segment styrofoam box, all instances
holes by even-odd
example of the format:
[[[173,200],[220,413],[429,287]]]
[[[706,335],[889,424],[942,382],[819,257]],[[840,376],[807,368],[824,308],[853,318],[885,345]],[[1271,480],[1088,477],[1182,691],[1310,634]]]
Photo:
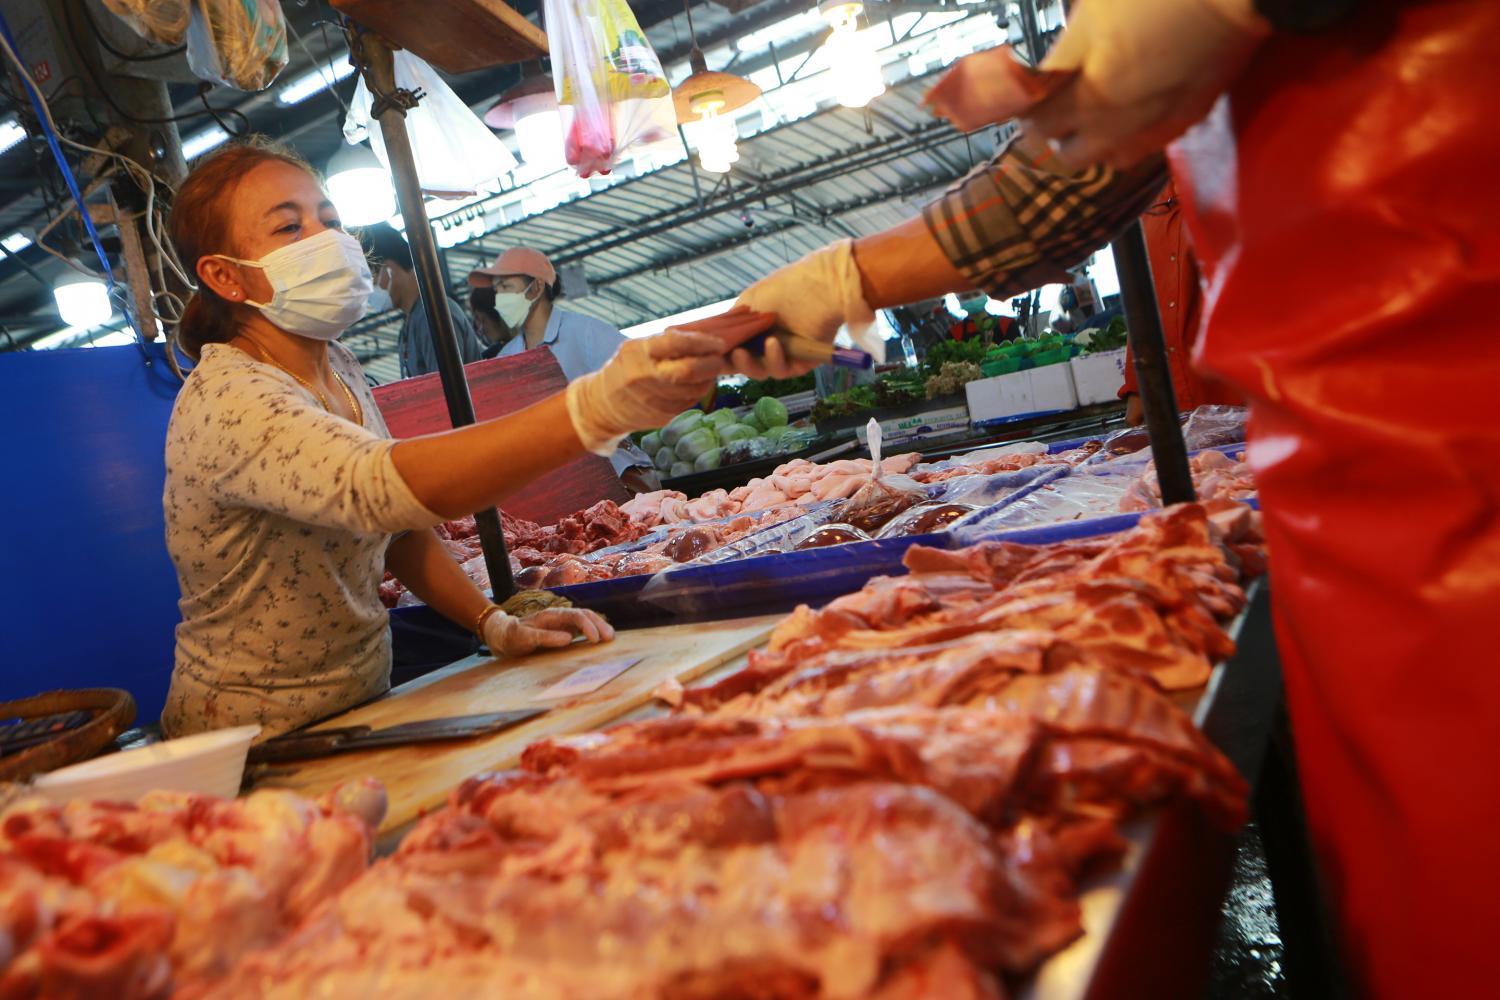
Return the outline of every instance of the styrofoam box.
[[[1112,351],[1072,358],[1069,362],[1075,384],[1079,405],[1089,405],[1115,401],[1124,382],[1125,348]]]
[[[883,443],[889,444],[948,434],[967,429],[970,422],[970,411],[964,407],[948,407],[907,416],[891,418],[879,421]],[[861,444],[866,444],[867,424],[856,427],[856,435]]]
[[[970,417],[976,423],[987,420],[1035,412],[1034,396],[1029,371],[1022,371],[968,382],[965,387]]]
[[[1028,370],[1024,373],[1030,377],[1034,409],[1040,413],[1073,410],[1079,403],[1070,364],[1058,363]]]

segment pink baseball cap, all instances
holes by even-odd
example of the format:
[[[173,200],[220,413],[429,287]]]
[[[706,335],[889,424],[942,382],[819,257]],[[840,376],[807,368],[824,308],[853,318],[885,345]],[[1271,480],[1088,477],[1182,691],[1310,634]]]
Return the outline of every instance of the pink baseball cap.
[[[556,271],[545,255],[533,249],[522,247],[513,247],[501,253],[491,266],[474,270],[469,274],[468,281],[471,286],[479,287],[485,284],[478,276],[498,277],[512,275],[521,275],[537,279],[547,286],[556,283]]]

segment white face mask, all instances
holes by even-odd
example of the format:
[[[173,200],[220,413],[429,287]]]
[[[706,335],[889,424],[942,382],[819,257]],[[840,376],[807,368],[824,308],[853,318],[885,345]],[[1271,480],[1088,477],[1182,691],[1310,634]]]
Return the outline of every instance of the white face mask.
[[[351,324],[363,316],[374,285],[359,241],[339,229],[327,229],[312,237],[275,249],[258,260],[244,260],[220,254],[214,256],[240,264],[262,269],[274,292],[269,304],[247,300],[247,304],[257,307],[270,322],[290,333],[318,340],[335,340]]]
[[[508,327],[513,330],[519,330],[529,314],[536,301],[527,297],[524,291],[520,293],[495,291],[495,309]]]
[[[391,310],[395,308],[389,287],[382,286],[377,278],[372,291],[366,303],[365,310],[365,315],[375,315]]]

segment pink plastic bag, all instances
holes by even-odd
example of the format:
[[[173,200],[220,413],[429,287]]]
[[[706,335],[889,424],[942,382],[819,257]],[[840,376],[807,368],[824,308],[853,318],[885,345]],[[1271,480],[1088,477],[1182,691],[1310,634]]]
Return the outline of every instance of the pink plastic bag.
[[[609,173],[626,149],[667,139],[676,128],[668,81],[659,61],[624,0],[545,0],[545,16],[558,102],[564,133],[565,158],[581,177]]]

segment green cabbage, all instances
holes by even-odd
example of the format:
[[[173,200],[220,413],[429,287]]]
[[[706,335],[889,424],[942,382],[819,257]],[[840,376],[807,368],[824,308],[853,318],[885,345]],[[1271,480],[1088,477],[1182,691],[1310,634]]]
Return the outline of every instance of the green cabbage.
[[[757,416],[753,408],[743,417],[743,423],[754,428],[758,432],[762,432],[767,429],[765,425]]]
[[[787,433],[791,428],[786,425],[779,425],[765,430],[760,436],[764,439],[770,442],[775,443],[779,442]]]
[[[654,463],[658,469],[664,472],[670,469],[676,460],[675,454],[672,448],[664,445],[654,453]]]
[[[715,448],[700,455],[693,463],[693,470],[700,473],[720,468],[722,448]]]
[[[732,409],[718,409],[707,415],[706,420],[717,428],[735,423],[737,419]]]
[[[746,424],[731,424],[720,429],[719,434],[720,442],[726,444],[734,441],[746,439],[758,436],[756,429]]]
[[[645,434],[640,440],[640,447],[649,455],[655,455],[661,448],[663,444],[660,431],[652,431]]]
[[[692,463],[681,461],[673,463],[668,473],[668,478],[676,478],[692,474],[693,470]]]
[[[755,414],[762,425],[768,429],[773,426],[785,425],[789,422],[786,407],[779,400],[773,397],[763,397],[755,403]]]
[[[702,425],[705,417],[702,411],[694,409],[680,414],[672,419],[661,431],[661,439],[664,446],[675,447],[682,436]]]
[[[674,449],[677,459],[686,462],[693,461],[706,452],[719,447],[719,441],[711,426],[699,426],[680,437]]]

